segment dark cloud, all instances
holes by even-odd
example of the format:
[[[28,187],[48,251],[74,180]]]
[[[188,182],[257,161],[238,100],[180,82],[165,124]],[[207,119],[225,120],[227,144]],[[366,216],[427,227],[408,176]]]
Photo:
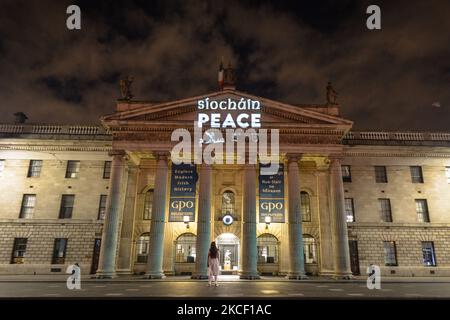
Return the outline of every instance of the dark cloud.
[[[221,56],[238,67],[238,89],[262,96],[297,104],[324,102],[326,81],[332,80],[339,94],[343,116],[355,121],[355,128],[415,130],[450,130],[450,18],[450,1],[402,1],[379,3],[382,10],[382,31],[369,31],[365,26],[367,2],[348,1],[268,2],[254,3],[207,1],[160,2],[132,1],[33,1],[1,0],[0,5],[0,108],[3,122],[11,121],[13,112],[24,111],[33,122],[96,123],[98,118],[113,111],[115,100],[119,96],[118,81],[122,75],[132,74],[135,79],[133,89],[136,99],[158,101],[186,97],[216,90],[216,72]],[[82,9],[82,31],[70,31],[65,28],[66,6],[77,3]],[[438,101],[442,107],[432,107]]]

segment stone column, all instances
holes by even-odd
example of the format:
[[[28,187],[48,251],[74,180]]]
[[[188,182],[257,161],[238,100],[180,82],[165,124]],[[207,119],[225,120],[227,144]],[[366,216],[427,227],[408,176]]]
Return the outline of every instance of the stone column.
[[[211,235],[211,213],[212,181],[212,170],[211,165],[203,164],[200,166],[199,183],[200,183],[199,188],[198,215],[196,250],[196,256],[195,271],[192,276],[193,279],[208,279],[207,263],[208,253],[210,245]]]
[[[288,275],[288,279],[306,279],[304,263],[304,248],[302,234],[302,221],[301,208],[300,185],[299,165],[298,162],[300,157],[297,155],[288,156],[288,202],[289,206],[288,219],[289,224],[290,262],[290,271]]]
[[[115,151],[110,154],[113,157],[111,169],[111,177],[109,183],[109,194],[107,199],[106,214],[103,229],[101,246],[98,270],[96,276],[99,278],[112,278],[116,276],[116,258],[118,243],[120,219],[120,210],[121,186],[124,167],[124,151]]]
[[[130,163],[127,168],[128,172],[128,178],[126,191],[124,208],[121,231],[121,235],[119,247],[119,252],[117,273],[122,274],[132,274],[132,253],[133,248],[132,244],[133,232],[135,217],[135,211],[137,184],[138,168]]]
[[[341,163],[339,158],[331,158],[331,167],[330,171],[331,177],[332,199],[334,203],[333,207],[334,207],[332,219],[332,225],[334,242],[335,278],[348,279],[352,276],[350,264],[350,260],[348,240],[347,226],[344,202],[344,193],[341,168]]]
[[[259,279],[259,275],[257,271],[257,257],[256,234],[256,217],[256,170],[255,165],[250,164],[246,164],[244,168],[243,209],[243,231],[241,263],[240,279]]]
[[[162,266],[163,260],[164,236],[166,209],[166,195],[167,191],[168,169],[167,156],[164,154],[155,154],[157,163],[155,178],[155,185],[153,199],[153,203],[150,233],[149,253],[145,278],[154,279],[160,279],[164,277]]]

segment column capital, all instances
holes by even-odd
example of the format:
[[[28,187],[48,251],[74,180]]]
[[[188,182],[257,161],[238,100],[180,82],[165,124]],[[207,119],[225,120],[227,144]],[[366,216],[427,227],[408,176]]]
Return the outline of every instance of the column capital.
[[[287,152],[286,157],[288,161],[288,163],[293,162],[299,162],[302,156],[302,154],[300,153],[288,153]]]
[[[330,154],[328,157],[328,158],[332,163],[337,162],[341,162],[343,160],[344,156],[341,154]]]
[[[164,151],[159,151],[157,152],[153,152],[153,155],[157,161],[162,160],[166,162],[168,161],[169,153]]]
[[[113,157],[115,156],[119,156],[123,157],[127,154],[126,153],[124,150],[112,150],[108,152],[108,155]]]

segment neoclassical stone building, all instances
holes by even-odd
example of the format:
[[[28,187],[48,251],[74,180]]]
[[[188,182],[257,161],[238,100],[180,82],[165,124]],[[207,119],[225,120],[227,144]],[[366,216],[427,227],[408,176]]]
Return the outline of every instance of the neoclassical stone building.
[[[222,272],[251,279],[270,274],[297,278],[312,275],[346,278],[352,274],[365,274],[369,264],[379,265],[384,275],[417,276],[450,276],[450,133],[406,132],[351,132],[352,122],[340,116],[340,105],[331,102],[321,105],[292,105],[241,92],[229,85],[217,92],[164,103],[118,100],[116,112],[101,119],[102,126],[72,126],[17,124],[0,124],[0,274],[39,274],[64,273],[68,265],[78,262],[83,272],[105,277],[136,273],[153,279],[165,275],[188,274],[198,279],[206,276],[206,256],[210,241],[216,241],[221,252]],[[261,102],[261,129],[279,129],[280,172],[267,178],[260,175],[259,164],[244,163],[185,166],[172,164],[170,151],[177,142],[171,141],[171,133],[179,127],[192,131],[199,112],[197,101],[208,98],[213,101],[249,99]]]

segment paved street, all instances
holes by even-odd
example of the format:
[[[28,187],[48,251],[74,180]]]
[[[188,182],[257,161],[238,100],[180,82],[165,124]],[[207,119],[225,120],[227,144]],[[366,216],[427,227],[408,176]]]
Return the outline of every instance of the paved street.
[[[190,297],[207,298],[266,298],[270,297],[298,299],[319,298],[360,299],[377,298],[422,299],[431,298],[450,298],[450,284],[449,280],[429,279],[418,280],[412,279],[387,280],[381,284],[381,290],[368,290],[365,281],[360,280],[352,281],[314,280],[302,282],[271,278],[255,281],[240,281],[234,276],[220,276],[219,287],[208,287],[206,281],[193,281],[186,277],[172,277],[165,280],[144,280],[140,278],[116,280],[101,280],[87,279],[83,281],[81,290],[68,290],[63,277],[50,279],[45,277],[34,281],[29,281],[25,278],[18,277],[5,279],[0,279],[0,298],[11,297],[57,298],[72,297],[90,297],[113,298],[137,297],[158,298],[186,298]]]

